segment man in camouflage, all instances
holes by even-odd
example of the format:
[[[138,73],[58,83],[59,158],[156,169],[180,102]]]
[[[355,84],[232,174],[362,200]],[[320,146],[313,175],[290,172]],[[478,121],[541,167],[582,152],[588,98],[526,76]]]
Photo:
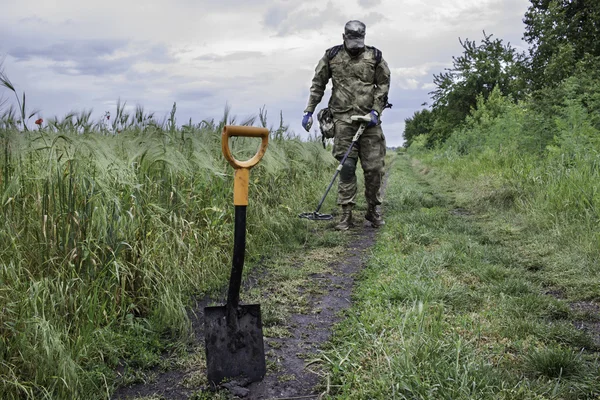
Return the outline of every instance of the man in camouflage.
[[[384,222],[377,208],[381,203],[381,188],[384,172],[384,159],[386,151],[386,145],[380,119],[382,111],[389,106],[387,101],[390,83],[390,71],[379,50],[373,47],[363,45],[367,26],[359,21],[349,21],[345,26],[343,37],[344,44],[327,50],[316,67],[309,98],[302,122],[303,127],[309,132],[312,122],[312,115],[323,96],[329,79],[332,79],[332,93],[328,106],[333,116],[335,131],[333,154],[340,162],[350,145],[359,125],[351,120],[352,115],[369,115],[371,121],[341,168],[337,202],[342,208],[342,216],[335,229],[346,230],[353,226],[352,211],[356,201],[357,183],[355,172],[358,158],[360,160],[365,179],[365,195],[368,207],[365,217],[373,227],[380,227]]]

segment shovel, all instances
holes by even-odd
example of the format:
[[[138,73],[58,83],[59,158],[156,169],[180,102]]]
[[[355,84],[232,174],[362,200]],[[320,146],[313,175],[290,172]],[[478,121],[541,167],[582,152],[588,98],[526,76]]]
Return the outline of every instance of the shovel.
[[[248,203],[249,172],[263,157],[267,148],[269,131],[264,128],[241,126],[225,126],[222,135],[222,151],[226,159],[235,170],[234,181],[234,199],[235,213],[233,258],[226,306],[205,307],[205,341],[207,364],[207,376],[209,381],[216,385],[227,379],[240,378],[249,383],[262,380],[266,371],[260,304],[239,305],[239,296],[244,260],[246,236],[246,210]],[[239,161],[234,158],[229,147],[229,138],[236,136],[261,138],[262,142],[255,156],[247,161]]]

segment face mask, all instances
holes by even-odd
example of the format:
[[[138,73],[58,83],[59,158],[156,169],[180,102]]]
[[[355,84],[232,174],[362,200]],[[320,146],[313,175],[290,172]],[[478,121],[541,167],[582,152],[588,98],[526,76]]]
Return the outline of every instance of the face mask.
[[[344,44],[345,46],[347,51],[352,55],[356,55],[360,53],[364,48],[365,47],[364,42],[364,37],[345,35],[344,36]]]

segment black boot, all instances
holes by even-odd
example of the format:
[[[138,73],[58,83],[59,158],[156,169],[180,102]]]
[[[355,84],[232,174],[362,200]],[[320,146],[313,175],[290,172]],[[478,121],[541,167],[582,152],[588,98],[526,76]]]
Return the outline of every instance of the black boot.
[[[335,227],[336,230],[345,231],[349,229],[354,226],[352,222],[352,205],[343,205],[342,208],[342,214],[339,222]]]
[[[379,213],[377,209],[377,206],[369,204],[368,207],[367,214],[366,212],[365,218],[370,222],[371,222],[372,227],[377,228],[385,224],[385,222]]]

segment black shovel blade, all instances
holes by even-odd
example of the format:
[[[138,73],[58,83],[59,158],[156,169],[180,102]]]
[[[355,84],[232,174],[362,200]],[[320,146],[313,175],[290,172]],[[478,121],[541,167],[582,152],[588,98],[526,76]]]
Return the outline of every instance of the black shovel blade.
[[[220,383],[225,379],[244,378],[251,382],[259,381],[264,378],[266,371],[261,314],[259,304],[252,305],[239,305],[236,313],[232,313],[237,320],[227,324],[227,306],[208,307],[204,308],[205,316],[205,341],[207,361],[207,372],[208,380],[216,385]]]

